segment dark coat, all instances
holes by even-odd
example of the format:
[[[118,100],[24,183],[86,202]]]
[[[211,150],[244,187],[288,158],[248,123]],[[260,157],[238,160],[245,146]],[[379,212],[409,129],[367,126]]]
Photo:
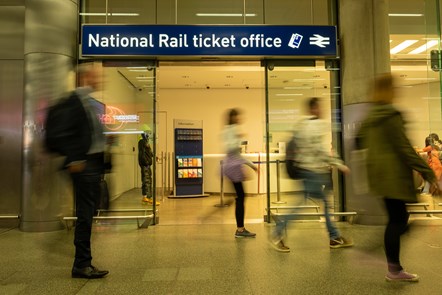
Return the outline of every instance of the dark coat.
[[[151,166],[153,161],[153,153],[151,148],[146,137],[143,136],[139,141],[138,144],[138,162],[140,167],[142,167]]]
[[[92,143],[92,131],[91,122],[90,122],[85,109],[77,93],[74,90],[67,99],[66,104],[68,111],[66,116],[61,120],[60,124],[63,124],[67,135],[63,137],[62,154],[66,155],[65,166],[70,163],[76,161],[85,161],[87,158],[87,153],[89,150]]]
[[[367,169],[370,186],[373,192],[381,196],[390,198],[403,200],[407,202],[416,202],[417,198],[413,175],[413,170],[419,172],[426,180],[431,182],[435,180],[435,176],[432,170],[428,165],[416,152],[413,148],[406,135],[404,123],[401,113],[390,104],[374,104],[367,117],[363,122],[357,136],[359,148],[363,148],[367,149]]]

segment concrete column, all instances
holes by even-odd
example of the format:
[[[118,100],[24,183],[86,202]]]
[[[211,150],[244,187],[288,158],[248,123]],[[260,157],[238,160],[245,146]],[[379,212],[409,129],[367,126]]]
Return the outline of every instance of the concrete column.
[[[22,120],[23,98],[23,73],[24,29],[25,11],[23,2],[19,1],[0,1],[0,112],[0,215],[19,215],[20,210],[22,153],[21,154],[22,140]],[[18,226],[18,220],[0,218],[0,228],[13,228]]]
[[[25,7],[24,70],[23,134],[22,195],[21,206],[20,229],[24,231],[48,231],[62,229],[61,216],[65,213],[72,215],[72,187],[67,176],[59,171],[62,159],[57,159],[47,153],[42,144],[44,128],[44,123],[47,107],[66,93],[73,84],[69,79],[72,75],[72,69],[77,59],[78,29],[78,0],[25,0]]]
[[[368,109],[371,98],[370,94],[373,78],[380,73],[390,72],[389,35],[388,0],[339,0],[341,56],[342,88],[341,87],[343,114],[344,158],[354,172],[347,179],[345,188],[346,196],[346,206],[348,211],[358,211],[358,217],[357,222],[363,224],[384,224],[386,219],[382,199],[357,189],[362,177],[357,163],[362,159],[354,157],[354,134],[358,128],[358,124],[364,117]]]

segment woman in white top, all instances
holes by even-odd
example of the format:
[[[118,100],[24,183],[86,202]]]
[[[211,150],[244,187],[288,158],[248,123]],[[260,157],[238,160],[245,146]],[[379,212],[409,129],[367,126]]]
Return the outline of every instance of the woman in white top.
[[[239,238],[248,237],[254,237],[257,235],[248,231],[244,226],[244,214],[245,210],[244,205],[244,200],[245,194],[242,182],[244,179],[244,174],[242,170],[242,165],[249,165],[252,169],[257,170],[256,166],[242,157],[240,156],[241,135],[238,130],[238,126],[241,122],[240,117],[240,111],[237,109],[232,109],[228,111],[227,122],[223,130],[222,135],[225,147],[225,151],[227,155],[224,161],[223,168],[223,172],[232,182],[237,196],[236,201],[235,214],[237,226],[235,237]]]

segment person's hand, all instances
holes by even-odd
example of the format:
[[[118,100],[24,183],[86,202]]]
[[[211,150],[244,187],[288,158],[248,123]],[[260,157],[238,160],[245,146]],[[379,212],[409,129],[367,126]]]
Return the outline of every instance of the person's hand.
[[[337,167],[342,173],[347,174],[351,173],[350,172],[350,170],[348,166],[344,165],[340,165]]]
[[[433,196],[439,196],[441,193],[439,183],[436,181],[432,182],[431,181],[430,189]]]
[[[84,161],[80,162],[77,163],[73,164],[72,164],[68,166],[68,171],[71,173],[78,173],[82,172],[85,168],[86,166],[86,162]]]

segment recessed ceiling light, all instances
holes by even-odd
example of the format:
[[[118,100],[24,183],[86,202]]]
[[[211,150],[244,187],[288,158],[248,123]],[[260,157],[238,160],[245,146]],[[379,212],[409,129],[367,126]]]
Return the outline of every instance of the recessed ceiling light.
[[[302,96],[305,94],[297,93],[288,94],[279,93],[274,95],[279,96]]]
[[[436,80],[436,78],[422,77],[424,78],[406,78],[403,80],[416,81],[423,81],[432,80]]]
[[[428,50],[429,49],[437,45],[440,42],[437,40],[430,40],[425,44],[415,49],[408,53],[409,54],[418,54]]]
[[[401,51],[415,43],[419,41],[417,40],[406,40],[404,41],[390,50],[390,54],[395,54]]]
[[[326,79],[323,78],[314,78],[310,79],[292,79],[293,82],[301,82],[316,81],[322,81]]]
[[[293,86],[295,87],[283,87],[283,89],[302,89],[306,90],[309,89],[313,89],[313,87],[303,86],[297,86],[299,87]]]
[[[394,13],[390,13],[387,15],[395,17],[420,17],[424,15],[425,14],[408,14]]]
[[[241,13],[196,13],[196,16],[203,17],[242,17],[245,16]],[[253,13],[251,14],[245,14],[246,17],[253,17],[257,15]]]
[[[107,13],[107,16],[139,16],[139,13]],[[84,16],[106,16],[106,13],[104,12],[100,13],[79,13],[79,15]]]

